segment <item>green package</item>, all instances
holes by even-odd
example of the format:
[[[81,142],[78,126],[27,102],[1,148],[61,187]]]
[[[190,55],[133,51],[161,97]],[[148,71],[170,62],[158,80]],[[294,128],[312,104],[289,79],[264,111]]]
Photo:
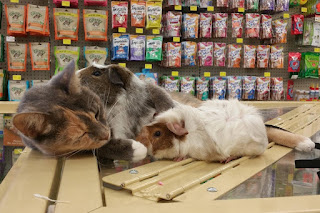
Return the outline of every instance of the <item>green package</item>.
[[[188,93],[194,95],[195,95],[195,77],[182,77],[180,78],[181,82],[181,92],[184,93]]]
[[[0,69],[0,100],[7,100],[7,74],[6,70]]]
[[[305,72],[298,76],[300,77],[304,75],[305,78],[319,78],[318,70],[319,62],[319,58],[320,54],[319,53],[309,52],[305,52],[303,53],[302,54],[302,71]]]
[[[300,4],[300,0],[290,0],[289,6],[291,7],[289,8],[299,6]]]
[[[163,76],[160,78],[161,84],[161,86],[165,88],[167,91],[172,92],[179,92],[180,81],[180,77],[178,76]]]
[[[311,20],[307,20],[304,22],[303,37],[303,45],[311,45],[313,38],[313,34],[314,30],[313,29],[313,24]]]
[[[68,65],[73,59],[75,62],[75,66],[76,70],[78,70],[78,66],[80,51],[80,47],[70,46],[56,46],[54,47],[55,65],[55,75],[59,72],[63,70],[66,65]]]
[[[197,77],[196,80],[196,95],[198,99],[203,101],[208,100],[209,96],[209,82],[210,78],[206,77]]]
[[[155,61],[161,61],[162,59],[162,45],[163,37],[161,36],[147,36],[146,53],[146,61],[152,62]]]

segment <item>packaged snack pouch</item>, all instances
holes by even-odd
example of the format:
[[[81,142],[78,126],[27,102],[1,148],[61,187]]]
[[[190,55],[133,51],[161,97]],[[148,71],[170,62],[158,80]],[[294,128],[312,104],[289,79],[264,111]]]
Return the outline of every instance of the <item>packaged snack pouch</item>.
[[[280,19],[272,22],[273,26],[274,26],[275,38],[275,43],[287,43],[287,21],[282,19]]]
[[[122,27],[127,28],[128,12],[128,2],[122,1],[111,1],[112,20],[112,26],[113,30],[115,28]]]
[[[300,71],[300,67],[301,53],[297,52],[289,52],[288,57],[288,72],[298,72]]]
[[[229,4],[228,0],[217,0],[217,7],[228,7],[229,5]]]
[[[212,36],[212,14],[210,13],[200,13],[200,38],[211,38]]]
[[[5,44],[4,40],[4,36],[0,34],[0,62],[4,62],[4,42]]]
[[[98,40],[103,41],[107,41],[108,20],[108,12],[103,10],[98,10],[84,9],[83,12],[83,20],[84,26],[85,40],[93,41]]]
[[[165,6],[169,6],[182,5],[182,0],[166,0]]]
[[[262,101],[266,101],[269,100],[270,88],[270,78],[268,77],[257,77],[257,83],[256,81],[257,89],[256,100]]]
[[[240,38],[242,37],[243,27],[243,14],[237,13],[233,13],[231,14],[232,18],[232,38]]]
[[[213,6],[213,0],[203,0],[201,1],[200,2],[200,8],[207,8],[209,6]]]
[[[292,80],[288,80],[287,87],[287,100],[293,100],[294,98],[294,81]]]
[[[27,6],[27,17],[26,28],[26,32],[31,32],[36,33],[43,34],[45,33],[46,23],[48,20],[48,7],[44,6],[41,6],[29,4]]]
[[[53,8],[54,16],[55,39],[56,40],[58,40],[69,39],[77,41],[78,40],[79,20],[79,10],[77,9],[54,8]]]
[[[242,95],[241,76],[228,76],[227,89],[228,99],[236,99],[240,100]]]
[[[78,8],[78,0],[68,0],[70,3],[70,7],[74,8]],[[53,2],[56,6],[57,7],[64,7],[62,5],[62,1],[64,0],[53,0]]]
[[[256,85],[256,77],[254,76],[243,76],[242,81],[243,90],[242,95],[242,99],[245,100],[253,100],[255,99]]]
[[[212,66],[213,64],[213,42],[199,42],[198,45],[198,52],[199,62],[199,66]]]
[[[30,52],[30,56],[31,60],[32,70],[50,70],[50,43],[46,43],[32,42],[33,43],[29,43]]]
[[[40,86],[45,85],[50,81],[48,80],[32,80],[31,83],[32,88],[34,86]]]
[[[275,0],[261,0],[260,3],[260,11],[271,11],[275,10]]]
[[[162,13],[162,2],[147,2],[146,7],[147,20],[146,29],[152,29],[156,28],[156,29],[161,27]]]
[[[200,0],[184,0],[184,6],[199,6],[200,4]]]
[[[276,11],[280,12],[283,11],[289,11],[289,6],[290,0],[277,0],[276,3],[277,3],[276,6]]]
[[[301,75],[303,74],[305,78],[319,78],[318,70],[319,64],[319,53],[309,52],[304,52],[302,53],[301,68],[300,66],[301,71],[299,73],[299,77],[303,76]]]
[[[5,8],[5,9],[7,24],[7,34],[11,36],[21,35],[25,35],[26,33],[26,6],[24,5],[17,5],[15,4],[11,5],[7,5],[6,3]]]
[[[145,23],[146,9],[146,2],[144,1],[134,1],[132,0],[131,3],[131,26],[134,27],[145,27]]]
[[[257,48],[257,68],[268,68],[270,52],[270,46],[268,45],[258,45]]]
[[[256,46],[252,45],[244,45],[244,68],[255,68],[256,56]]]
[[[223,67],[225,67],[226,59],[226,43],[214,43],[214,66]]]
[[[217,38],[226,38],[227,36],[227,24],[228,14],[226,13],[215,13],[214,16],[214,37]]]
[[[160,64],[161,66],[168,67],[168,61],[167,52],[168,48],[167,47],[167,43],[163,43],[162,48],[162,60]]]
[[[180,78],[179,76],[162,76],[161,79],[161,87],[162,85],[165,89],[166,90],[170,92],[179,92]]]
[[[246,38],[259,38],[260,24],[260,15],[256,13],[247,13],[246,16]]]
[[[261,22],[262,26],[261,35],[261,39],[271,39],[272,37],[272,16],[264,14],[261,14]]]
[[[27,59],[27,44],[19,43],[7,43],[7,59],[8,71],[26,71]]]
[[[234,9],[243,8],[245,7],[245,1],[243,0],[230,0],[229,3],[230,4],[229,7],[230,9]]]
[[[240,68],[241,58],[241,49],[242,49],[241,45],[233,44],[229,44],[228,47],[228,67],[231,68]]]
[[[147,36],[146,49],[146,61],[161,61],[162,59],[162,45],[163,37],[161,36]]]
[[[6,99],[7,97],[7,74],[6,70],[2,69],[0,69],[0,100],[8,100]]]
[[[187,93],[193,95],[195,95],[195,77],[180,77],[181,85],[181,92],[183,93]]]
[[[181,35],[180,31],[181,31],[182,13],[180,12],[168,11],[166,15],[166,33],[167,37],[180,37]]]
[[[313,22],[309,19],[305,19],[303,27],[303,45],[311,45],[313,38]]]
[[[111,54],[112,52],[111,60],[129,60],[129,40],[130,42],[129,36],[130,35],[126,34],[113,33],[112,38],[113,36],[112,43],[112,47]]]
[[[226,95],[227,81],[227,77],[212,77],[210,80],[210,99],[217,99],[222,100],[226,99]]]
[[[259,0],[247,0],[246,3],[246,10],[254,11],[258,11],[259,7]]]
[[[313,35],[311,43],[312,46],[315,46],[320,47],[320,23],[316,22],[314,23],[313,24]]]
[[[130,60],[133,61],[145,61],[145,56],[146,40],[146,36],[144,35],[130,35]]]
[[[183,14],[183,28],[182,30],[183,38],[198,38],[199,19],[199,15],[198,14],[194,14],[186,13],[187,14]]]
[[[84,0],[84,5],[87,6],[107,6],[107,2],[109,1],[106,0]]]
[[[291,33],[292,35],[296,35],[303,34],[303,27],[304,19],[304,15],[300,14],[294,14],[296,15],[292,15],[292,26]]]
[[[86,60],[86,67],[92,65],[93,63],[103,65],[105,65],[106,60],[108,56],[108,48],[104,47],[92,46],[85,46],[84,49],[84,56]]]
[[[141,80],[145,82],[150,83],[156,85],[158,85],[158,74],[156,73],[150,73],[150,72],[145,70],[144,68],[142,72],[143,73],[135,73],[136,76]]]
[[[210,78],[206,77],[197,77],[196,80],[196,95],[199,100],[205,101],[209,99],[209,84]]]
[[[272,77],[271,80],[271,100],[274,101],[280,101],[284,99],[284,95],[283,78],[281,77]]]
[[[298,0],[290,0],[289,5],[289,7],[294,7],[302,5],[300,1]]]
[[[198,43],[189,41],[185,41],[181,43],[182,49],[182,57],[181,55],[182,61],[182,65],[187,66],[193,66],[197,65],[196,61],[197,53],[197,44]]]
[[[168,67],[181,67],[181,43],[169,42],[167,44],[167,53]]]
[[[284,63],[283,47],[281,46],[276,45],[272,45],[271,47],[270,56],[270,60],[271,68],[277,68],[279,69],[284,68]]]
[[[72,46],[54,46],[55,65],[55,75],[59,72],[63,70],[66,65],[68,65],[73,59],[75,62],[75,70],[78,70],[78,65],[80,53],[80,47]]]
[[[28,89],[29,84],[28,81],[19,81],[9,80],[8,83],[8,89],[9,101],[21,101],[21,100],[24,95],[24,94]]]

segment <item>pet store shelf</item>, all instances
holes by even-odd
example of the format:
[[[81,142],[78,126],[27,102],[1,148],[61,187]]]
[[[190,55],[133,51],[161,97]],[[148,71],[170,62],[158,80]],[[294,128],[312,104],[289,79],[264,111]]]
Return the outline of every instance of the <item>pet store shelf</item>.
[[[0,114],[9,113],[16,113],[17,107],[18,109],[19,102],[9,101],[1,101],[0,104]]]

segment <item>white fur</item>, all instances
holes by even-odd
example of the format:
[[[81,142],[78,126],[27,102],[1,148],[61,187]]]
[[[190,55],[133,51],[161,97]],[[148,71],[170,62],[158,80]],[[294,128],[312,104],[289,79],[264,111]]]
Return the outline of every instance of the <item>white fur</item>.
[[[311,139],[307,138],[305,140],[299,143],[298,144],[295,148],[296,149],[300,151],[306,152],[310,152],[315,148],[315,144]]]
[[[146,157],[147,153],[147,148],[143,145],[140,143],[133,140],[132,141],[133,156],[132,159],[133,162],[137,162],[144,159]]]

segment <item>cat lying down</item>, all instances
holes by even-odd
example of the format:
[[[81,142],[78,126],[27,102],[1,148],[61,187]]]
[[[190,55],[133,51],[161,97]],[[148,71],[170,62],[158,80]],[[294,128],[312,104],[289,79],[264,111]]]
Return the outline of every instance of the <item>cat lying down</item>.
[[[236,100],[227,101],[216,100],[212,101],[207,101],[197,108],[181,104],[171,109],[159,114],[151,124],[144,127],[136,139],[145,145],[148,150],[148,154],[153,156],[158,159],[181,159],[187,157],[191,157],[195,159],[209,161],[228,161],[234,158],[245,156],[252,156],[261,155],[266,149],[269,141],[271,141],[303,151],[312,151],[316,145],[309,138],[284,131],[278,129],[265,127],[263,120],[257,109],[253,107],[243,104]]]

